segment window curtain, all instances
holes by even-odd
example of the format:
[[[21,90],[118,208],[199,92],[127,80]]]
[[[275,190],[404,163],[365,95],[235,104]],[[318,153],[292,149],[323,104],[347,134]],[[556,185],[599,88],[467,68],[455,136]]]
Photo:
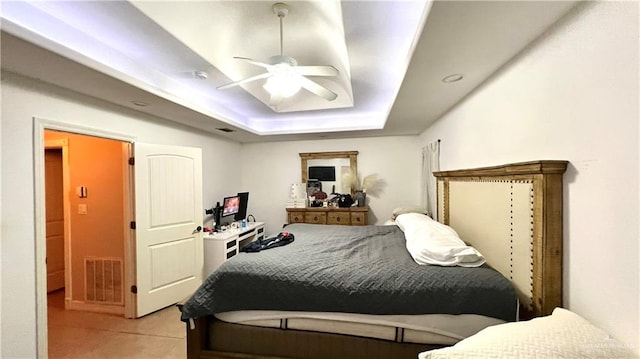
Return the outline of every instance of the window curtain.
[[[440,167],[439,159],[440,155],[440,140],[428,144],[422,148],[422,204],[428,211],[432,218],[437,219],[437,210],[436,203],[437,199],[436,186],[436,179],[433,175],[433,172],[439,171]]]

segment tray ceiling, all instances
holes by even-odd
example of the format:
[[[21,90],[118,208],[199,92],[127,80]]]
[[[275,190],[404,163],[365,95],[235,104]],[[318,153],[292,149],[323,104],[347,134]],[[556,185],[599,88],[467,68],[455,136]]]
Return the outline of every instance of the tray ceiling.
[[[265,62],[279,51],[279,22],[272,10],[273,3],[264,1],[49,1],[3,1],[2,22],[2,68],[6,70],[41,79],[80,92],[214,133],[222,127],[236,131],[221,135],[245,142],[266,140],[411,134],[419,133],[529,44],[574,6],[575,2],[392,1],[292,1],[284,21],[284,53],[297,59],[299,65],[332,65],[340,71],[337,78],[311,78],[338,93],[338,99],[329,102],[304,90],[282,103],[278,112],[268,105],[269,96],[258,82],[224,90],[215,89],[220,85],[260,73],[263,69],[232,58],[237,55]],[[463,80],[448,84],[442,82],[444,76],[461,73]]]

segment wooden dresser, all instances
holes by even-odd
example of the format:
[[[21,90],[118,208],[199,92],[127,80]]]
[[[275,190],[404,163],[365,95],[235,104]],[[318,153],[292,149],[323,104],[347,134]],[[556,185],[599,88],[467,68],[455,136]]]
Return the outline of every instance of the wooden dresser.
[[[288,216],[288,224],[297,223],[322,224],[335,225],[368,225],[368,206],[362,207],[349,207],[345,208],[323,207],[290,208],[286,208]]]

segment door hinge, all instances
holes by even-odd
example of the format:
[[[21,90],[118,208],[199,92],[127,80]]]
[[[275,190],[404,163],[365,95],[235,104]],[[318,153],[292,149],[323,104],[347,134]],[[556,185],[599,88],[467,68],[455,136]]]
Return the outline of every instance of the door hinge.
[[[131,293],[136,294],[137,294],[137,287],[136,285],[132,285],[131,288]]]
[[[135,166],[135,159],[134,157],[130,157],[128,160],[128,164],[133,166],[134,164]]]
[[[131,221],[130,224],[130,229],[135,230],[136,228],[136,223],[135,221]]]

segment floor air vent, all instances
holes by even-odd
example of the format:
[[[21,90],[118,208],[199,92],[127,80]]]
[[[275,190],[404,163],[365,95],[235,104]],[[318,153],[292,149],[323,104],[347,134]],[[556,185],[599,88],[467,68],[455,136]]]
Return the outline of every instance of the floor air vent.
[[[116,258],[85,258],[85,301],[88,302],[106,304],[123,304],[123,266],[122,259]]]

